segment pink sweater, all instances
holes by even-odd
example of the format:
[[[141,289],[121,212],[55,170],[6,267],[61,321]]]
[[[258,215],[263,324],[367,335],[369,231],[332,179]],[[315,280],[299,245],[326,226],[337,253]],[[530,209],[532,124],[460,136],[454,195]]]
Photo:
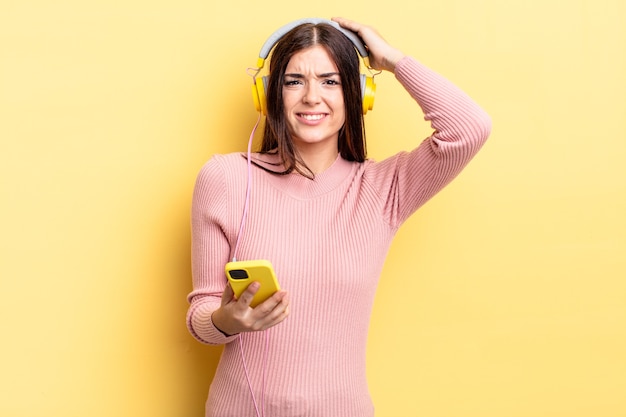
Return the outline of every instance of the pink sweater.
[[[286,320],[268,331],[269,348],[265,363],[265,336],[263,332],[249,333],[227,337],[214,327],[210,314],[220,306],[220,297],[226,283],[224,266],[231,258],[245,199],[247,165],[240,153],[214,156],[199,173],[193,198],[192,217],[193,291],[189,294],[188,326],[193,336],[205,344],[226,344],[208,395],[206,417],[243,417],[256,415],[242,365],[238,338],[242,341],[251,382],[260,408],[263,399],[267,417],[366,417],[375,415],[366,380],[366,344],[370,315],[377,284],[390,243],[401,224],[422,205],[455,178],[482,146],[490,131],[490,118],[469,97],[449,82],[408,56],[397,64],[395,76],[419,105],[434,129],[434,134],[410,152],[401,152],[383,161],[349,162],[339,157],[331,167],[310,180],[297,174],[273,175],[253,166],[253,184],[248,222],[240,244],[238,260],[267,259],[273,263],[281,287],[290,293],[290,315]],[[264,363],[267,370],[265,385],[262,380]]]

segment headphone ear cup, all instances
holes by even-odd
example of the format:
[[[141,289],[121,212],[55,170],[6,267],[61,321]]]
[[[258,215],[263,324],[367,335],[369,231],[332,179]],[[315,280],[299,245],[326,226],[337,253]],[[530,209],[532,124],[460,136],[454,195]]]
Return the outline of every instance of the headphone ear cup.
[[[260,80],[255,77],[252,87],[252,93],[254,105],[257,112],[262,112],[263,116],[267,114],[267,109],[266,105],[267,103],[265,91],[266,91],[268,81],[267,76],[263,76]]]
[[[362,111],[364,115],[369,111],[367,110],[372,110],[373,108],[375,93],[376,89],[376,85],[373,78],[364,74],[361,74],[361,84],[362,106]]]

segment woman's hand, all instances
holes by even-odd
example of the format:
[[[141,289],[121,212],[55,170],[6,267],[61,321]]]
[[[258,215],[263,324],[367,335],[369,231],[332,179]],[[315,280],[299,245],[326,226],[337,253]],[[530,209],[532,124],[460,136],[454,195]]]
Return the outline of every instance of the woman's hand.
[[[344,18],[336,17],[331,19],[336,22],[342,27],[357,33],[364,43],[367,48],[369,56],[369,63],[371,67],[377,70],[384,70],[394,72],[396,63],[405,56],[401,51],[388,44],[378,33],[374,28]]]
[[[261,286],[258,282],[252,282],[242,294],[239,299],[235,298],[234,293],[230,285],[227,285],[222,295],[220,308],[213,312],[212,317],[213,324],[223,333],[227,335],[234,335],[238,333],[265,330],[278,324],[284,320],[289,314],[289,303],[287,292],[282,290],[278,291],[265,301],[254,308],[250,308],[250,304],[254,296]]]

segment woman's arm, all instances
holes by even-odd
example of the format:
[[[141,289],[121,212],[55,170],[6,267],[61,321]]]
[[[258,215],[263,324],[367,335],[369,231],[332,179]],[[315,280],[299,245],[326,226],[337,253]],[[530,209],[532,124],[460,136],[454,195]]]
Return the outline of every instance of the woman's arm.
[[[222,295],[227,282],[224,273],[223,267],[228,260],[230,253],[230,246],[227,238],[224,233],[224,225],[227,219],[228,203],[228,194],[224,175],[218,159],[214,157],[203,166],[197,177],[192,199],[191,220],[191,246],[193,289],[187,298],[190,304],[187,314],[187,325],[190,332],[195,338],[204,343],[211,344],[223,344],[231,341],[234,337],[229,338],[214,325],[211,315],[220,307]]]
[[[487,113],[466,94],[445,78],[410,57],[405,57],[396,64],[395,76],[421,108],[425,120],[430,121],[433,130],[433,134],[409,152],[402,152],[378,164],[374,170],[387,181],[382,189],[387,193],[387,214],[391,223],[397,225],[406,220],[409,216],[457,177],[483,146],[491,131],[491,120]]]
[[[289,315],[288,298],[286,291],[278,291],[268,299],[254,308],[249,306],[259,286],[253,282],[238,300],[227,283],[224,267],[229,260],[231,245],[224,231],[234,228],[228,226],[233,204],[229,195],[226,172],[237,172],[232,166],[225,170],[220,164],[220,160],[227,162],[222,158],[214,156],[202,169],[198,176],[193,194],[191,219],[192,231],[192,264],[193,290],[188,297],[190,304],[187,315],[187,325],[192,335],[201,342],[209,344],[222,344],[230,342],[241,332],[264,330],[283,321]],[[232,159],[241,162],[239,157]]]
[[[368,47],[370,64],[373,68],[393,72],[398,80],[420,107],[425,119],[430,122],[434,132],[430,137],[423,141],[411,152],[403,152],[372,166],[368,173],[368,179],[379,192],[386,201],[384,210],[390,224],[395,228],[458,175],[483,145],[491,131],[491,120],[484,110],[460,89],[449,81],[412,58],[391,46],[371,27],[341,18],[334,19],[342,26],[358,33]]]

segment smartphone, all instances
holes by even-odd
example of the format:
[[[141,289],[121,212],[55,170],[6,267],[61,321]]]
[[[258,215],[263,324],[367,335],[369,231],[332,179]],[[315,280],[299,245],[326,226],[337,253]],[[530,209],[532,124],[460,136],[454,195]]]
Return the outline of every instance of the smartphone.
[[[249,305],[253,308],[264,301],[280,289],[272,264],[266,260],[249,260],[247,261],[237,261],[227,263],[225,267],[226,276],[237,298],[245,291],[249,284],[255,281],[260,282],[260,287]]]

